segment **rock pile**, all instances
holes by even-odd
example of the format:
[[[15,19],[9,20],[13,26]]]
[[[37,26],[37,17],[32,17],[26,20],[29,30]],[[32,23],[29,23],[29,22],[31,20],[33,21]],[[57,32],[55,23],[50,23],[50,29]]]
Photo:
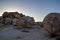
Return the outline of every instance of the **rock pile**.
[[[18,29],[23,28],[32,28],[32,25],[35,24],[44,28],[50,33],[48,34],[60,35],[60,13],[51,13],[46,16],[43,21],[44,22],[35,22],[34,18],[29,16],[26,16],[21,13],[15,12],[4,12],[2,15],[2,17],[0,17],[0,25],[2,21],[3,24],[10,24],[15,25]]]
[[[43,27],[51,34],[56,35],[60,35],[60,13],[52,13],[48,14],[44,19],[43,22]]]
[[[14,12],[4,12],[2,15],[2,17],[4,22],[2,23],[6,24],[10,24],[18,26],[16,27],[19,28],[31,28],[34,23],[35,22],[33,17],[23,15],[22,13]]]

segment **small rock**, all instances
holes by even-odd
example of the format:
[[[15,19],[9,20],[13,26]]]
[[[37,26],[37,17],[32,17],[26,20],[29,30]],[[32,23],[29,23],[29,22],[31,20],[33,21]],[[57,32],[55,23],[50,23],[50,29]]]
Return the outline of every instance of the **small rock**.
[[[17,39],[21,39],[20,35],[19,37],[18,35]]]
[[[29,31],[25,29],[23,30],[21,31],[23,32],[29,32]]]

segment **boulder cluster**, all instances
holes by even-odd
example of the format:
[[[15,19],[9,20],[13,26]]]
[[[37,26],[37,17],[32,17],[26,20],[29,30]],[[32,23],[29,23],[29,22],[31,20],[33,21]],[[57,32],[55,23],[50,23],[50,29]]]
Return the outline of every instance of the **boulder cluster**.
[[[17,28],[31,28],[35,21],[33,17],[23,15],[22,13],[14,12],[5,12],[2,14],[3,24],[11,24],[15,26],[17,26]]]
[[[15,12],[5,12],[1,15],[3,16],[0,16],[0,25],[1,23],[6,25],[7,23],[8,25],[11,24],[17,27],[18,29],[23,28],[32,28],[33,25],[37,25],[42,27],[47,30],[49,34],[56,35],[60,35],[60,13],[51,13],[46,16],[43,21],[44,22],[35,22],[34,18],[29,16],[26,16],[21,13]]]

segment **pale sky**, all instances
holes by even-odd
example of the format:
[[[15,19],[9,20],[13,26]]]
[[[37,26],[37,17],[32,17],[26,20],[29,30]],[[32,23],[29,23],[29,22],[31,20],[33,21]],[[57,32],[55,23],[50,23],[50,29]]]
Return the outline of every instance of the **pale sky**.
[[[17,11],[26,15],[27,17],[27,15],[33,17],[34,17],[35,21],[43,21],[44,17],[48,14],[52,12],[56,12],[60,13],[60,0],[0,0],[0,15],[2,15],[2,13],[6,11],[11,12],[9,11],[13,12]]]

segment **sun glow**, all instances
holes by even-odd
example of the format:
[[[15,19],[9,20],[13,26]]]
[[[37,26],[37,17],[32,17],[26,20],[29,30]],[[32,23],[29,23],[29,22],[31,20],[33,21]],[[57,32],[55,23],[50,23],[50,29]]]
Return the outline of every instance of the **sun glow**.
[[[20,10],[20,8],[15,6],[6,6],[2,8],[0,12],[0,17],[3,13],[4,12],[19,12]]]
[[[18,11],[18,13],[20,8],[18,6],[12,5],[6,5],[4,6],[3,7],[3,11],[6,12],[4,11],[10,12],[14,12]]]
[[[16,8],[8,8],[4,11],[10,12],[14,12],[19,10]]]

